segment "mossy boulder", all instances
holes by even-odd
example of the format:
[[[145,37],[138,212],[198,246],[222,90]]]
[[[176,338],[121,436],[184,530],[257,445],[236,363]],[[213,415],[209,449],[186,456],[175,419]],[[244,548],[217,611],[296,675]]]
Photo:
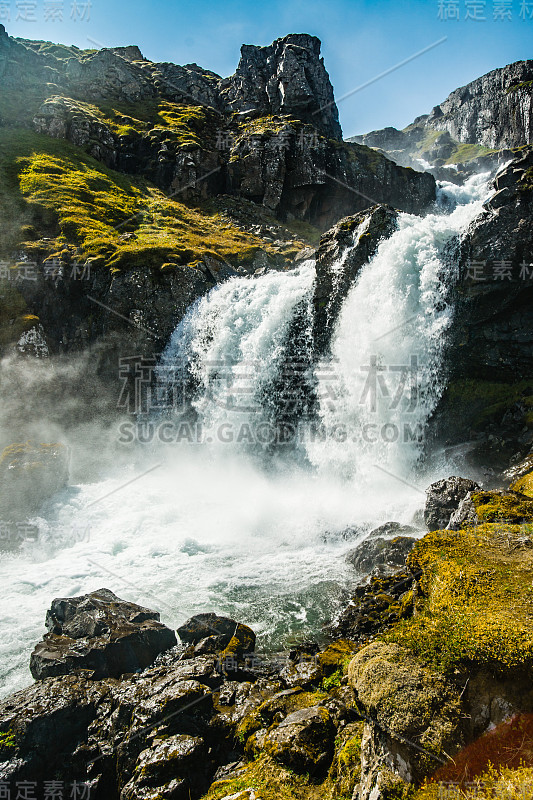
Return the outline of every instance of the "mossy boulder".
[[[467,495],[451,518],[449,524],[450,529],[458,530],[464,527],[471,527],[488,523],[501,523],[518,524],[533,522],[533,499],[527,495],[517,491],[473,491]]]
[[[408,559],[409,567],[418,574],[416,612],[413,617],[397,624],[385,638],[407,647],[426,662],[446,671],[484,665],[504,675],[513,669],[531,669],[533,665],[533,604],[531,592],[533,569],[533,524],[491,523],[457,531],[436,531],[428,534],[418,542]],[[480,508],[491,507],[490,503],[482,502]],[[517,509],[513,498],[512,509]],[[520,505],[526,502],[518,499]]]
[[[318,772],[330,763],[333,753],[334,746],[335,728],[327,709],[320,706],[315,706],[308,708],[303,708],[288,715],[281,723],[270,730],[265,738],[264,747],[267,754],[284,765],[298,772]]]
[[[359,651],[350,663],[348,673],[349,682],[366,713],[374,722],[367,732],[366,750],[374,755],[366,761],[371,765],[364,780],[368,786],[377,780],[378,765],[388,760],[398,778],[408,783],[420,779],[435,769],[460,740],[460,703],[456,687],[437,671],[424,666],[406,649],[391,643],[375,641]]]
[[[0,518],[19,521],[37,513],[45,502],[67,485],[69,476],[69,456],[68,449],[60,443],[47,444],[29,441],[11,445],[5,448],[0,456]]]
[[[140,797],[145,798],[162,797],[188,800],[193,790],[194,794],[206,786],[207,781],[205,773],[206,749],[203,738],[182,734],[177,734],[163,738],[155,737],[151,746],[139,754],[133,776],[121,791],[121,800],[136,800]]]

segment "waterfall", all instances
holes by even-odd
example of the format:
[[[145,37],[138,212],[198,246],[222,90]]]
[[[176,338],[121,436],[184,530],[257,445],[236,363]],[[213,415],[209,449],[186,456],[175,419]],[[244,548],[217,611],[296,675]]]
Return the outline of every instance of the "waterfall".
[[[201,423],[201,438],[204,443],[229,445],[238,450],[259,448],[270,443],[284,406],[288,407],[299,399],[289,387],[294,386],[297,395],[301,376],[305,379],[312,352],[312,302],[315,274],[313,261],[307,261],[295,269],[287,272],[270,272],[260,277],[235,277],[218,286],[191,308],[176,329],[162,358],[162,368],[170,364],[187,363],[193,391],[192,407]]]
[[[445,386],[444,364],[447,336],[453,317],[451,291],[457,278],[457,266],[449,246],[482,209],[482,204],[487,195],[489,173],[472,177],[462,188],[448,182],[439,188],[436,212],[420,217],[404,213],[399,215],[398,230],[381,243],[374,257],[361,270],[343,305],[331,343],[332,358],[317,369],[321,401],[319,415],[325,430],[324,440],[309,444],[309,458],[320,470],[329,470],[346,477],[358,476],[358,480],[373,484],[384,476],[412,479],[424,448],[424,439],[428,420],[435,408]]]
[[[290,270],[229,279],[196,303],[178,326],[161,361],[161,376],[172,363],[187,364],[191,403],[174,411],[175,418],[200,422],[201,439],[168,444],[124,443],[121,462],[102,470],[100,479],[72,486],[57,495],[32,523],[39,528],[39,540],[2,559],[0,572],[5,598],[0,647],[0,683],[5,693],[28,684],[27,655],[42,633],[43,613],[52,597],[74,596],[108,585],[122,598],[161,610],[163,622],[174,628],[193,614],[211,610],[249,623],[259,636],[262,648],[286,648],[291,640],[320,636],[321,625],[336,614],[353,588],[354,573],[343,557],[375,527],[390,520],[409,524],[423,505],[428,476],[417,488],[409,485],[423,445],[415,440],[388,441],[395,427],[425,425],[442,389],[446,338],[454,314],[448,291],[455,278],[454,260],[446,258],[447,246],[480,209],[486,185],[481,177],[464,186],[442,185],[435,211],[424,218],[401,214],[398,231],[380,245],[373,259],[362,268],[341,309],[331,343],[331,360],[313,363],[313,307],[315,268],[310,260]],[[303,437],[273,450],[258,431],[283,427],[291,420]]]
[[[233,450],[259,451],[280,436],[280,421],[287,424],[292,400],[292,425],[281,431],[296,451],[322,473],[374,483],[377,468],[405,478],[411,477],[422,453],[427,422],[443,391],[445,379],[443,364],[446,351],[446,335],[454,315],[449,293],[456,279],[456,266],[446,247],[483,208],[489,173],[472,177],[462,188],[450,183],[440,185],[435,211],[423,217],[401,213],[397,231],[380,245],[375,256],[363,268],[343,304],[331,343],[331,359],[317,364],[312,363],[312,302],[315,273],[312,260],[287,272],[270,272],[260,277],[236,277],[219,286],[193,306],[177,328],[162,359],[163,365],[180,361],[187,363],[193,388],[192,408],[201,422],[203,443],[221,443]],[[349,250],[345,249],[332,269],[333,277],[341,272]],[[354,234],[354,247],[369,224],[365,220]]]

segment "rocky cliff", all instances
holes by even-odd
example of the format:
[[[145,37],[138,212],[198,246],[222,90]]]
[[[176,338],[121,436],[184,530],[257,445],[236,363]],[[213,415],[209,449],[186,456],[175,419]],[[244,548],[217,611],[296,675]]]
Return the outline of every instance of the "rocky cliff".
[[[429,114],[421,116],[403,130],[390,127],[349,139],[384,151],[398,163],[411,166],[427,162],[434,167],[448,167],[460,164],[460,171],[471,172],[498,159],[498,151],[509,151],[533,142],[533,60],[517,62],[491,72],[452,92],[444,102],[434,107]],[[440,169],[437,176],[445,177],[447,172]],[[509,156],[508,152],[499,154],[504,160]],[[448,169],[448,180],[454,173]]]
[[[399,166],[367,147],[343,142],[332,87],[320,55],[320,40],[304,34],[291,34],[267,47],[244,46],[236,74],[225,79],[194,64],[182,66],[150,62],[135,46],[93,51],[11,38],[0,25],[0,155],[2,226],[0,233],[0,257],[5,288],[0,299],[0,344],[9,344],[36,327],[27,321],[39,319],[38,334],[51,352],[76,350],[114,331],[136,329],[134,343],[143,349],[143,334],[160,348],[191,302],[231,274],[249,274],[262,267],[285,269],[302,249],[317,243],[321,232],[342,217],[381,202],[419,214],[435,200],[433,177]]]

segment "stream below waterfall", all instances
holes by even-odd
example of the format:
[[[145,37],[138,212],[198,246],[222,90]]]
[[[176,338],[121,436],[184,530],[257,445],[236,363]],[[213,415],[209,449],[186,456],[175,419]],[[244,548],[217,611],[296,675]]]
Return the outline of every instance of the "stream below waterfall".
[[[125,599],[159,610],[163,622],[174,628],[196,612],[216,611],[250,625],[258,635],[258,650],[281,650],[299,638],[316,636],[346,602],[356,576],[343,558],[371,529],[390,520],[413,524],[424,504],[424,489],[431,481],[448,474],[445,463],[430,458],[420,473],[425,428],[445,386],[446,342],[454,311],[449,295],[457,270],[447,246],[481,210],[489,191],[489,174],[472,177],[463,187],[441,183],[436,209],[423,218],[401,213],[397,230],[362,270],[342,306],[328,357],[314,366],[310,357],[315,272],[312,260],[285,272],[270,271],[259,277],[235,277],[219,285],[190,309],[171,338],[160,364],[161,393],[173,391],[177,407],[181,402],[177,385],[164,385],[171,365],[186,364],[186,382],[193,396],[186,408],[175,408],[171,418],[156,412],[142,422],[159,434],[140,442],[133,422],[125,421],[117,434],[124,452],[132,451],[97,481],[72,486],[55,496],[43,516],[31,521],[40,529],[37,541],[24,543],[20,551],[1,556],[0,575],[4,596],[1,613],[0,686],[3,695],[30,683],[29,654],[43,633],[45,612],[54,597],[79,595],[106,586]],[[193,441],[171,435],[181,423],[194,430]],[[273,441],[283,422],[286,440]]]

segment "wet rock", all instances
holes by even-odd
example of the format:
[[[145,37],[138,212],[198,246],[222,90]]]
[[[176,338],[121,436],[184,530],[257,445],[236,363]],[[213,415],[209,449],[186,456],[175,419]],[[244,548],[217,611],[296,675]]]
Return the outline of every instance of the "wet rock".
[[[408,537],[421,532],[422,524],[419,528],[412,525],[399,523],[394,521],[390,521],[370,531],[367,538],[380,537],[388,538],[401,536]]]
[[[473,481],[465,478],[453,476],[440,480],[430,485],[426,491],[427,498],[424,513],[424,519],[427,526],[430,530],[445,529],[450,521],[451,514],[458,509],[459,505],[469,492],[480,489],[479,485]]]
[[[205,613],[193,617],[178,628],[177,632],[183,643],[195,645],[195,653],[200,654],[212,652],[222,652],[224,656],[234,655],[241,658],[244,654],[254,653],[256,637],[254,633],[249,627],[229,618],[219,616],[213,613]]]
[[[349,605],[345,608],[336,621],[325,629],[328,635],[334,637],[342,637],[356,642],[364,640],[395,623],[402,618],[410,616],[413,610],[414,597],[413,593],[414,583],[413,574],[407,570],[401,570],[390,576],[381,577],[373,576],[368,584],[363,584],[358,587]]]
[[[373,537],[363,542],[357,547],[346,554],[346,561],[358,571],[364,574],[375,571],[382,575],[390,575],[397,572],[399,568],[404,567],[407,556],[411,551],[417,541],[414,537],[397,536],[392,539],[387,539],[380,537]]]
[[[124,673],[135,672],[150,665],[160,653],[176,645],[176,637],[171,630],[159,622],[159,613],[120,599],[109,590],[103,589],[80,597],[55,599],[46,616],[46,626],[49,631],[35,648],[30,658],[30,668],[33,678],[38,679],[67,674],[76,670],[88,670],[95,679],[118,676]]]
[[[335,733],[335,729],[328,710],[322,707],[316,706],[299,710],[290,714],[274,729],[269,732],[265,738],[264,747],[267,753],[283,764],[299,772],[315,773],[326,767],[332,757]]]
[[[206,758],[206,748],[202,738],[179,734],[162,739],[154,739],[152,746],[142,751],[138,757],[133,777],[123,788],[120,796],[121,800],[141,800],[156,795],[167,800],[189,800],[192,790],[197,793],[206,782],[201,777]]]
[[[343,219],[323,235],[315,255],[317,276],[314,300],[315,312],[314,334],[317,351],[321,354],[327,347],[342,305],[352,285],[360,270],[375,253],[380,242],[390,236],[397,228],[398,212],[391,207],[377,205],[370,209]]]
[[[0,456],[0,519],[19,521],[37,513],[45,502],[67,485],[69,476],[69,454],[67,448],[60,444],[39,444],[29,441],[22,444],[14,444],[5,448]]]

